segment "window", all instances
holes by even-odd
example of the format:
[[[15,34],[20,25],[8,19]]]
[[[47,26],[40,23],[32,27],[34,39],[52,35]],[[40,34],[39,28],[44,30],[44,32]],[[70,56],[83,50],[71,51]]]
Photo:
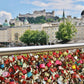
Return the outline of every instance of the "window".
[[[18,39],[19,34],[17,33],[15,33],[15,40],[19,40]]]

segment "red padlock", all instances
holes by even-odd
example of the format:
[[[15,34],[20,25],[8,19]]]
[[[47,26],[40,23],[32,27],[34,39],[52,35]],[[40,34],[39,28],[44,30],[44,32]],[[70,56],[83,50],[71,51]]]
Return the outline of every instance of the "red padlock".
[[[39,71],[35,70],[34,74],[37,74],[38,72]]]
[[[51,68],[50,70],[51,72],[55,72],[55,70]]]
[[[40,64],[40,68],[45,68],[45,64]]]
[[[47,66],[50,67],[52,65],[51,61],[47,63]]]
[[[22,59],[22,55],[20,55],[18,56],[17,57],[18,60]]]
[[[26,84],[26,81],[23,81],[22,84]]]
[[[53,53],[53,56],[57,55],[56,54],[55,50]]]
[[[55,74],[55,77],[58,78],[59,78],[59,74]]]
[[[44,80],[47,81],[48,79],[48,77],[44,77]]]
[[[3,63],[8,64],[9,64],[9,60],[8,59]]]
[[[30,60],[33,61],[36,59],[33,57],[32,56]]]
[[[21,78],[24,79],[25,79],[25,75],[22,75]]]
[[[50,59],[53,59],[53,56],[49,56]]]
[[[27,70],[25,69],[21,71],[23,72],[21,73],[26,74],[27,72]]]
[[[3,81],[4,81],[4,77],[0,76],[0,80]]]
[[[13,68],[9,68],[9,71],[10,73],[13,72]]]
[[[47,55],[43,55],[44,58],[47,58]]]

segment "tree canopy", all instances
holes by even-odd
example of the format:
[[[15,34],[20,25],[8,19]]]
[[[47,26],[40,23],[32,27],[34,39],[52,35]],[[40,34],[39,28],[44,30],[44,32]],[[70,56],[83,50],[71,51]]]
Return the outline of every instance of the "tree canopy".
[[[66,42],[70,40],[74,37],[76,32],[77,32],[77,30],[73,24],[70,23],[72,22],[67,21],[62,23],[59,25],[59,28],[57,32],[56,33],[56,38],[59,40]]]
[[[44,16],[40,16],[35,18],[31,17],[28,17],[29,24],[30,23],[36,23],[34,24],[40,23],[53,22],[58,19],[60,18],[58,17],[51,18],[47,18]]]
[[[31,30],[27,30],[20,38],[20,40],[28,45],[30,45],[32,42],[34,45],[40,43],[42,45],[47,43],[48,37],[47,39],[48,35],[47,36],[46,32],[42,31],[39,31],[35,30],[37,31]]]

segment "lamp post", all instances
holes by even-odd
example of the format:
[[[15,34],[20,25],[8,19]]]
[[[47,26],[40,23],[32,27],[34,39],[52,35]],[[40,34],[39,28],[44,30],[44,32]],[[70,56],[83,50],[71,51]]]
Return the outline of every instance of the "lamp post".
[[[46,33],[46,45],[48,45],[48,37]]]

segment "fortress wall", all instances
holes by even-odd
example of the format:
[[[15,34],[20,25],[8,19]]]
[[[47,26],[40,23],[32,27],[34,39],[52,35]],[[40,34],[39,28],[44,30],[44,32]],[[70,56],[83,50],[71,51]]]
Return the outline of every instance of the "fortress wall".
[[[19,17],[35,17],[33,18],[40,16],[45,16],[45,17],[49,16],[52,17],[50,16],[54,17],[55,16],[55,12],[54,11],[50,12],[45,12],[45,10],[41,11],[34,11],[33,14],[28,13],[26,14],[19,14],[18,18]]]

